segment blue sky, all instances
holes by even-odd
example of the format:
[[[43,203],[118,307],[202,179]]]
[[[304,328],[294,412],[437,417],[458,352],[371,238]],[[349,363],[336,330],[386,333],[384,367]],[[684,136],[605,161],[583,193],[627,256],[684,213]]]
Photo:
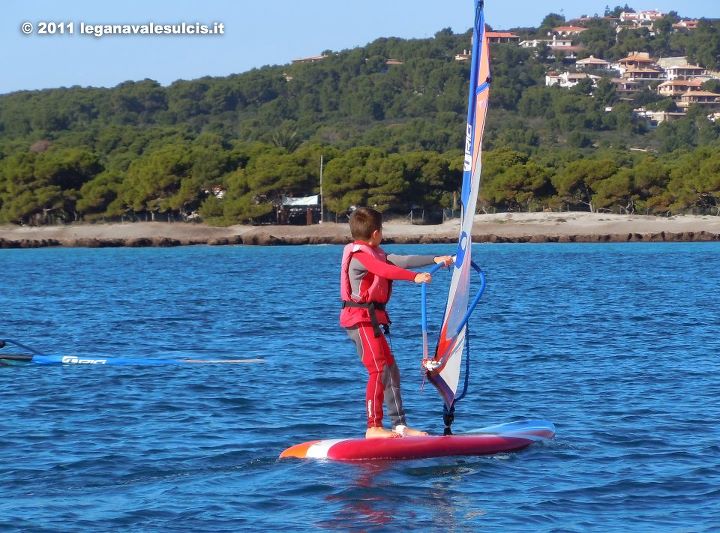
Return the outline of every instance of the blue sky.
[[[471,26],[473,0],[177,0],[3,0],[0,9],[0,94],[20,90],[79,85],[112,87],[126,80],[154,79],[165,85],[179,79],[193,79],[205,76],[224,76],[271,64],[285,64],[295,58],[314,55],[328,49],[336,51],[363,45],[379,37],[424,38],[447,26],[459,34]],[[682,16],[720,18],[720,0],[689,0],[681,4],[674,0],[611,1],[603,0],[547,0],[486,0],[486,21],[496,29],[523,26],[537,26],[550,11],[562,14],[568,19],[583,15],[603,14],[606,6],[629,5],[636,9],[676,10]],[[100,38],[77,34],[80,22],[88,24],[203,23],[223,22],[225,35],[196,37],[166,36],[111,36]],[[36,29],[41,21],[75,22],[75,35],[24,36],[20,29],[23,22],[31,22]]]

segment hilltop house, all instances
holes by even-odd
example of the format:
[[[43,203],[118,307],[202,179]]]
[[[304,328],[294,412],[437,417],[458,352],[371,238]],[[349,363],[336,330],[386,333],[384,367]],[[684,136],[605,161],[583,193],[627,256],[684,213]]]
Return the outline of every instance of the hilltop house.
[[[693,91],[700,91],[702,88],[702,80],[677,80],[669,80],[662,83],[657,87],[657,91],[661,96],[670,97],[677,99],[685,93]]]
[[[681,96],[678,103],[678,107],[685,110],[692,105],[700,105],[710,110],[716,110],[720,109],[720,94],[702,90],[698,91],[689,91]]]
[[[626,57],[618,61],[618,68],[622,74],[626,69],[631,67],[638,68],[652,68],[656,63],[647,52],[636,52],[638,51],[631,53]]]
[[[564,73],[549,72],[546,76],[546,86],[558,86],[562,88],[570,88],[574,87],[583,80],[590,79],[595,87],[600,77],[600,76],[591,75],[586,73],[562,72]]]
[[[580,45],[573,45],[571,39],[558,39],[557,36],[553,35],[552,39],[540,39],[524,40],[519,43],[522,48],[538,48],[546,45],[549,49],[548,59],[552,59],[556,55],[561,55],[564,60],[572,61],[577,59],[577,54],[585,48]]]
[[[655,127],[662,123],[677,120],[684,117],[687,113],[683,112],[653,111],[649,111],[644,108],[639,108],[634,110],[633,109],[633,114],[637,117],[646,119],[651,126]]]
[[[616,65],[621,74],[621,79],[631,83],[625,83],[624,92],[634,92],[641,89],[643,85],[665,80],[665,74],[663,70],[657,66],[655,61],[645,52],[633,52],[626,57],[618,61]],[[618,83],[614,79],[613,83]]]
[[[676,65],[664,69],[668,80],[674,80],[678,79],[685,80],[704,76],[708,73],[705,68],[695,65]]]
[[[494,31],[487,31],[485,34],[487,39],[489,43],[513,43],[518,44],[520,41],[520,37],[515,34],[510,32]]]
[[[501,43],[513,43],[518,44],[520,37],[514,33],[497,31],[486,31],[485,35],[490,44]],[[471,51],[464,49],[462,52],[455,55],[455,61],[461,62],[470,60],[471,56]]]
[[[636,81],[647,84],[665,79],[665,75],[662,69],[654,67],[629,67],[623,72],[622,77],[626,79]]]
[[[313,56],[302,58],[292,60],[292,63],[295,64],[308,63],[312,63],[324,60],[329,56],[325,55],[320,55],[318,56]]]
[[[583,27],[577,26],[559,26],[552,29],[552,34],[562,37],[570,37],[582,33],[588,29]]]
[[[519,45],[524,48],[537,48],[545,45],[551,48],[560,47],[567,47],[572,46],[572,39],[559,39],[555,36],[551,39],[539,39],[525,40],[520,42]]]
[[[672,28],[676,31],[692,31],[697,29],[699,24],[699,20],[696,19],[692,20],[682,20],[679,22],[672,25]]]
[[[462,50],[464,51],[455,55],[455,61],[466,61],[470,60],[471,56],[471,55],[470,51],[466,50]]]
[[[610,69],[611,63],[602,59],[596,58],[592,55],[587,58],[576,61],[576,65],[577,69],[582,70],[606,70]]]
[[[617,94],[621,100],[630,100],[635,93],[641,91],[642,85],[640,81],[624,78],[614,78],[610,80],[615,86]]]
[[[636,13],[622,12],[619,17],[620,24],[617,28],[618,32],[625,28],[636,29],[646,28],[652,31],[654,28],[654,23],[664,17],[664,13],[654,10],[647,11],[641,11]]]
[[[652,22],[660,19],[665,16],[662,12],[655,10],[646,10],[648,11],[630,12],[622,12],[619,17],[620,22],[628,22],[632,23],[637,22]]]

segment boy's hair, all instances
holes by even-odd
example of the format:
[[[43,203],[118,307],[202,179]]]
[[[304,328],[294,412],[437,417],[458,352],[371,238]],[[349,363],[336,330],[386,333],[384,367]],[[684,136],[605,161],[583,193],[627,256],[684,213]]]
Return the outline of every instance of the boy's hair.
[[[350,216],[349,222],[352,238],[356,240],[367,240],[371,239],[373,232],[382,229],[382,214],[378,211],[374,209],[365,207],[359,207]]]

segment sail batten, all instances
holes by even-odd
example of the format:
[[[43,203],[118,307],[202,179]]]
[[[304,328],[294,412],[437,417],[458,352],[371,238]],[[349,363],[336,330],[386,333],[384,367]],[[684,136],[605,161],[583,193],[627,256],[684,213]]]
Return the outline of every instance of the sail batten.
[[[443,398],[448,409],[452,409],[457,399],[463,356],[466,344],[468,311],[477,303],[477,298],[470,304],[470,277],[473,269],[472,256],[472,228],[480,185],[482,141],[489,96],[490,78],[488,47],[486,38],[483,7],[484,1],[476,0],[473,39],[464,160],[461,193],[461,221],[455,261],[443,320],[433,359],[435,366],[428,373],[428,379],[436,387]]]

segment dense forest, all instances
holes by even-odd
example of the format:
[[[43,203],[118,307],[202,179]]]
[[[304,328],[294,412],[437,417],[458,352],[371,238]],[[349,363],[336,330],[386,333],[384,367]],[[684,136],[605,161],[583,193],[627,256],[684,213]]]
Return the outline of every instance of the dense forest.
[[[400,216],[418,208],[430,211],[452,207],[460,183],[469,63],[455,60],[455,55],[470,47],[471,32],[457,34],[445,28],[428,39],[381,38],[363,47],[338,52],[326,51],[324,61],[265,67],[229,77],[178,81],[165,88],[153,80],[129,81],[112,88],[65,88],[0,94],[0,222],[39,224],[81,221],[199,219],[215,224],[271,221],[284,197],[318,194],[320,158],[324,159],[323,190],[328,217],[342,216],[354,205],[371,205]],[[545,86],[546,71],[564,68],[561,58],[513,44],[492,44],[491,106],[486,133],[480,208],[487,211],[578,210],[664,214],[696,212],[720,214],[720,125],[710,120],[703,109],[692,107],[684,118],[653,128],[633,113],[633,108],[672,109],[675,103],[648,89],[623,102],[608,79],[601,80],[596,88],[582,83],[571,90]],[[608,18],[594,17],[577,40],[586,47],[582,55],[616,60],[635,50],[650,52],[654,57],[682,56],[709,69],[720,69],[720,21],[701,20],[696,31],[672,32],[678,14],[672,12],[657,24],[655,33],[646,29],[617,32]],[[566,21],[562,16],[550,13],[537,28],[515,28],[522,39],[544,37],[551,28]],[[709,81],[706,89],[717,90],[720,83]]]

